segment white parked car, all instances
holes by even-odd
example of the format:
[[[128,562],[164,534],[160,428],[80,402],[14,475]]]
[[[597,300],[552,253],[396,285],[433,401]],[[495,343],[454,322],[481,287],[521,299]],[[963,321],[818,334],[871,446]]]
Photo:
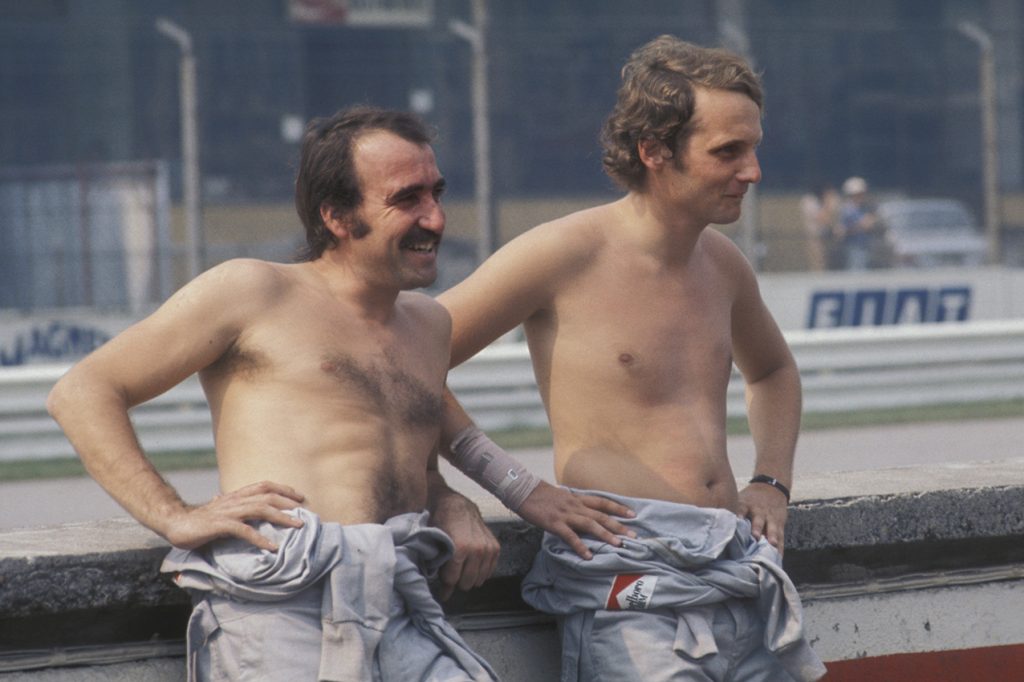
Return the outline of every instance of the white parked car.
[[[932,267],[948,265],[983,265],[987,256],[987,243],[966,205],[958,200],[924,198],[920,199],[893,199],[880,202],[876,212],[884,228],[884,259],[888,266]]]

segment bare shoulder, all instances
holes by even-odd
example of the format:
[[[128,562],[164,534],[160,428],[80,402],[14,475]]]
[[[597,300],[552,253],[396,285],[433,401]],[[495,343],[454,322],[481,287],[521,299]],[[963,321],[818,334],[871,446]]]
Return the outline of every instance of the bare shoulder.
[[[564,254],[577,257],[586,255],[598,248],[607,241],[605,237],[610,222],[614,220],[614,214],[609,205],[602,205],[581,210],[537,226],[523,235],[525,237],[529,236],[539,242],[544,242]]]
[[[457,319],[462,316],[467,305],[490,309],[501,307],[509,314],[509,325],[517,324],[539,307],[544,306],[559,284],[592,262],[601,238],[600,209],[587,209],[538,225],[515,237],[488,258],[465,280],[439,295],[438,299],[450,310],[458,309]]]
[[[256,297],[261,298],[281,293],[295,282],[294,270],[297,266],[246,258],[230,259],[211,268],[191,282],[198,287],[222,289],[222,293],[237,295],[241,298],[248,297]]]
[[[709,226],[701,235],[702,244],[709,254],[718,259],[735,264],[736,261],[748,262],[737,244],[730,238],[719,230]]]
[[[296,277],[289,268],[297,267],[253,259],[233,259],[214,266],[202,273],[171,296],[147,322],[155,326],[158,321],[164,326],[180,326],[186,324],[195,329],[220,329],[222,334],[237,334],[253,320],[270,312],[273,305],[283,300],[286,293],[293,288]]]
[[[756,286],[756,278],[752,266],[737,244],[725,234],[716,229],[708,227],[701,235],[702,245],[718,271],[729,280],[741,284],[753,282]]]
[[[494,256],[498,257],[513,258],[531,271],[546,271],[550,274],[567,275],[587,266],[607,243],[606,235],[613,216],[607,204],[578,211],[534,227],[515,238]]]
[[[424,331],[437,332],[447,336],[451,330],[451,317],[447,309],[438,301],[423,292],[405,291],[399,294],[396,304],[414,323],[421,325]]]
[[[401,308],[411,314],[434,320],[448,318],[448,311],[436,300],[426,293],[419,291],[403,291],[398,295],[397,304]]]
[[[259,316],[273,313],[267,303],[276,293],[285,289],[287,280],[275,264],[252,260],[232,260],[210,268],[181,288],[154,312],[125,330],[79,363],[83,370],[121,387],[130,404],[136,404],[161,393],[193,373],[209,367],[228,350]]]

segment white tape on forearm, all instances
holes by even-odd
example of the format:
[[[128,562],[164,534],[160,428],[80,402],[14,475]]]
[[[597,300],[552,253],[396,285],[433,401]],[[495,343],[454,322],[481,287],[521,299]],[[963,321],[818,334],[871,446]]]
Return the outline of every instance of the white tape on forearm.
[[[471,426],[458,433],[451,443],[452,461],[454,466],[497,497],[511,510],[516,511],[542,480],[530,472],[520,463],[491,440],[477,427]]]

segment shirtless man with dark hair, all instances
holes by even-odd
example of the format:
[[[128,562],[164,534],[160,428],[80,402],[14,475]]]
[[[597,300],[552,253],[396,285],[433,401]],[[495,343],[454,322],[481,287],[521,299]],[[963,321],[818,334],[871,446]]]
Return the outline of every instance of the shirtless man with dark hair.
[[[446,184],[436,165],[428,131],[416,116],[359,106],[311,123],[303,140],[295,203],[308,235],[303,261],[292,265],[241,259],[218,264],[186,285],[157,310],[79,362],[56,384],[47,403],[91,474],[131,515],[174,545],[163,567],[196,599],[188,635],[190,676],[200,679],[241,679],[243,669],[260,680],[365,679],[494,679],[490,667],[467,649],[431,595],[426,580],[441,571],[447,589],[479,585],[493,570],[499,548],[472,503],[448,489],[436,468],[443,391],[450,355],[450,319],[444,308],[426,294],[408,291],[434,282],[445,217],[440,201]],[[146,459],[129,420],[128,409],[163,392],[197,371],[212,412],[221,495],[203,505],[186,504]],[[535,482],[507,503],[534,519],[561,519],[565,510],[587,519],[586,532],[620,533],[623,527],[566,490]],[[595,506],[614,512],[623,508],[605,500]],[[556,528],[574,538],[573,520]]]

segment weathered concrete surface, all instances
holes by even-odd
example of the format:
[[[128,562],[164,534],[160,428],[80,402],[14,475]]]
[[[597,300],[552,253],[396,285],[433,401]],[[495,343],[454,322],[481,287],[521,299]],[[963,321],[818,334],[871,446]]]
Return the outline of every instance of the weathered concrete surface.
[[[880,494],[826,501],[805,501],[792,506],[787,525],[787,551],[910,543],[925,541],[971,539],[1024,535],[1024,486],[1002,484],[998,486],[937,490],[925,492]]]
[[[864,585],[862,591],[844,596],[816,597],[813,590],[804,590],[804,629],[811,634],[812,647],[826,662],[913,653],[1001,647],[1019,647],[1024,640],[1024,621],[1019,617],[1024,605],[1024,580],[990,579],[976,582],[962,575],[960,583],[902,585],[896,591],[872,590],[873,584]],[[971,677],[955,676],[939,678],[943,681],[961,680],[999,682],[1023,679],[1011,675],[995,678],[984,675]],[[859,678],[873,682],[879,678],[872,676]],[[901,678],[895,676],[884,679],[896,680]]]
[[[901,468],[869,472],[835,472],[802,478],[787,528],[786,564],[798,586],[818,596],[822,585],[859,585],[868,580],[897,578],[908,572],[988,569],[992,566],[1024,564],[1024,459],[998,462]],[[84,613],[100,622],[111,614],[187,608],[183,594],[156,572],[166,548],[160,539],[128,519],[0,532],[0,672],[13,635],[46,625],[49,618],[80,618]],[[481,496],[482,505],[504,546],[496,577],[480,590],[452,600],[446,607],[455,624],[507,680],[545,680],[557,665],[557,643],[551,623],[524,609],[518,597],[518,580],[528,568],[539,541],[539,533]],[[125,679],[158,681],[180,679],[176,660],[152,659],[141,664],[117,663],[100,679],[118,679],[119,671],[132,670]],[[0,680],[88,680],[82,669],[56,668],[46,672],[0,674]],[[44,628],[31,647],[52,651],[75,645],[65,632],[50,636]],[[184,633],[172,630],[156,637],[172,643]],[[42,677],[75,670],[72,677]],[[815,609],[823,598],[811,598]]]
[[[962,465],[943,465],[860,472],[843,472],[809,476],[801,481],[787,528],[787,555],[806,551],[971,538],[993,538],[1024,535],[1024,459]],[[0,612],[5,618],[78,609],[138,604],[160,604],[180,601],[180,592],[155,572],[167,548],[163,540],[129,519],[115,519],[0,532]],[[504,549],[496,577],[522,575],[528,567],[540,535],[487,496],[477,499],[501,539]]]
[[[4,682],[181,682],[186,679],[184,658],[174,657],[90,667],[64,667],[9,673],[0,673],[0,679]]]
[[[159,567],[168,546],[157,536],[129,519],[111,520],[11,531],[0,534],[0,613],[4,619],[81,610],[161,605],[169,603],[184,603],[182,592],[158,576]]]

